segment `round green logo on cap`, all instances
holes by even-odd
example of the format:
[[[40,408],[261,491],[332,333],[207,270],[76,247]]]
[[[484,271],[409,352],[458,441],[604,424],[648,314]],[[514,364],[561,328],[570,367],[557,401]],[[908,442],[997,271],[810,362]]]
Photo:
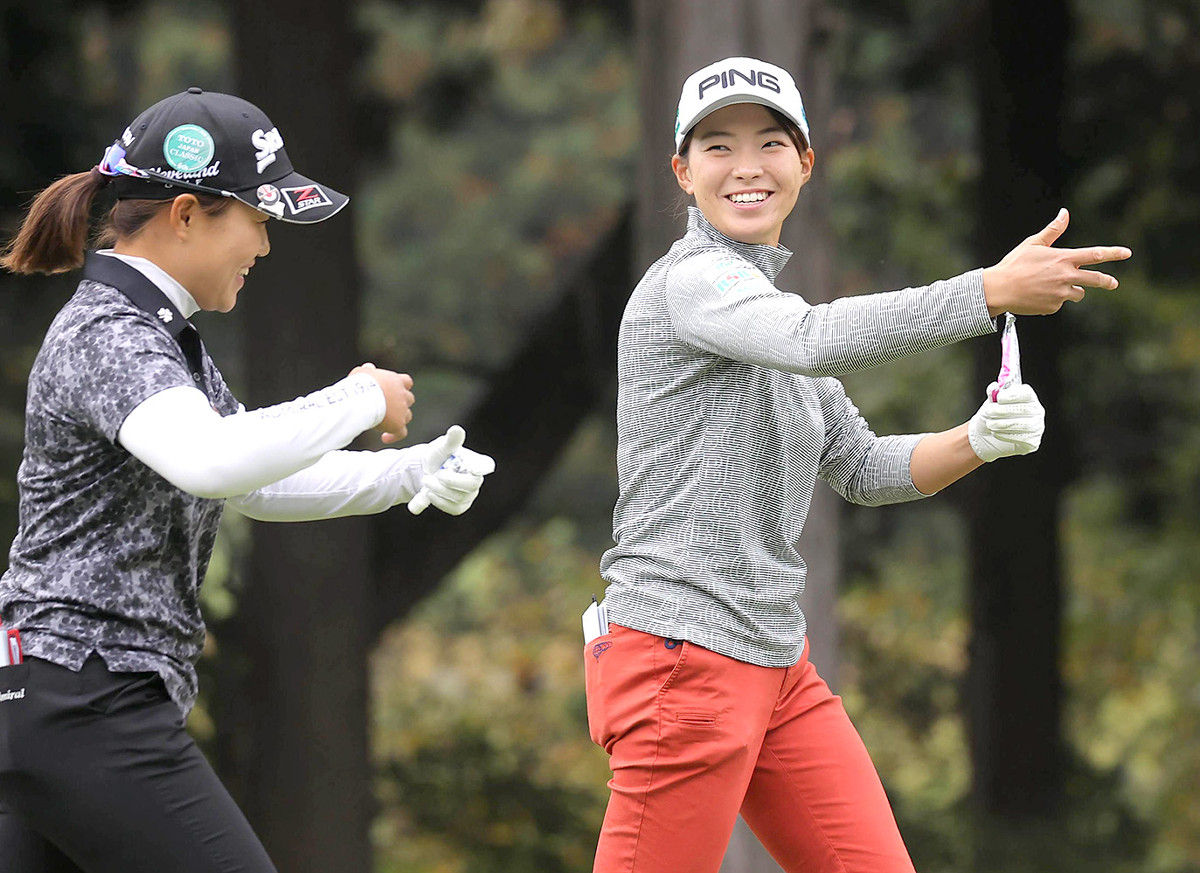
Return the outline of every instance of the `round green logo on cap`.
[[[175,128],[166,136],[163,146],[164,157],[171,167],[181,172],[188,173],[200,170],[207,166],[213,158],[215,149],[213,138],[207,130],[195,124],[185,124]]]

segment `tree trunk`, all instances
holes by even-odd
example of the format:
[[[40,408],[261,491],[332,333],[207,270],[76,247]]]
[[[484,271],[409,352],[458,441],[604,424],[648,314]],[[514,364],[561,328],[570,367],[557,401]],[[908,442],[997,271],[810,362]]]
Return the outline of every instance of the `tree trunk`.
[[[397,510],[373,516],[374,567],[373,635],[407,615],[467,553],[518,513],[583,421],[610,392],[615,378],[617,333],[624,304],[630,289],[631,222],[627,210],[618,222],[576,266],[551,307],[533,325],[506,365],[491,377],[485,395],[462,420],[470,445],[500,460],[472,511],[449,521],[435,510],[416,517]],[[513,423],[514,396],[520,394],[520,419]]]
[[[1060,353],[1069,323],[1069,314],[1019,320],[1024,379],[1034,386],[1047,410],[1047,433],[1039,453],[986,466],[969,481],[971,596],[971,633],[967,701],[975,805],[982,814],[1009,821],[1054,814],[1063,791],[1064,752],[1062,747],[1059,654],[1062,591],[1058,529],[1060,496],[1071,475],[1070,441],[1061,408]],[[982,156],[977,249],[983,263],[995,263],[1017,242],[1042,228],[1062,205],[1067,173],[1062,147],[1065,55],[1070,30],[1066,0],[991,0],[986,6],[975,56]],[[982,387],[995,378],[999,365],[999,344],[993,337],[976,344],[976,384]]]
[[[642,145],[637,172],[636,276],[658,258],[685,229],[685,200],[670,170],[669,160],[673,150],[672,123],[684,78],[704,65],[728,56],[753,56],[782,66],[794,75],[801,90],[818,149],[830,115],[832,78],[827,50],[827,21],[822,0],[748,0],[739,4],[711,0],[637,0],[636,15]],[[814,661],[833,685],[837,670],[837,627],[835,605],[839,570],[838,547],[840,501],[827,486],[818,485],[800,547],[809,568],[802,607],[808,620]],[[780,241],[796,253],[777,284],[795,288],[812,304],[834,298],[832,238],[828,226],[828,189],[819,170],[804,191]],[[723,873],[752,873],[779,869],[740,819],[722,868]]]
[[[239,622],[250,664],[250,682],[243,703],[250,711],[244,762],[246,811],[279,868],[294,873],[371,869],[368,832],[372,809],[367,716],[367,659],[369,639],[369,523],[359,518],[314,524],[254,524],[250,573]],[[243,297],[249,407],[277,403],[332,383],[358,364],[359,283],[354,248],[352,206],[345,212],[314,228],[271,223],[272,253],[255,271]],[[354,142],[349,96],[352,92],[349,5],[313,0],[258,0],[234,5],[235,57],[240,60],[239,93],[264,109],[283,135],[290,158],[300,171],[341,191],[353,191]]]
[[[0,16],[0,51],[6,62],[0,66],[0,93],[4,93],[4,122],[0,127],[0,151],[5,157],[0,168],[0,241],[8,243],[32,194],[64,174],[83,170],[101,154],[106,137],[115,136],[80,100],[75,84],[82,76],[77,33],[71,24],[79,4],[65,0],[50,0],[35,4],[12,4]],[[42,338],[57,309],[70,297],[80,277],[76,273],[52,277],[17,276],[0,270],[0,527],[5,545],[0,551],[0,574],[8,568],[8,545],[19,524],[15,481],[24,446],[23,420],[29,368]]]

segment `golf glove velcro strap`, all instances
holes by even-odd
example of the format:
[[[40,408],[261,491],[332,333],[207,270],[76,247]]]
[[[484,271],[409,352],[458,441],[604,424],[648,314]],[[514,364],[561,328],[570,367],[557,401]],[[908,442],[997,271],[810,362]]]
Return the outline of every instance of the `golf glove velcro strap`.
[[[969,442],[976,455],[987,463],[999,458],[1032,453],[1039,448],[1045,426],[1045,411],[1031,385],[1019,384],[999,389],[994,381],[987,390],[988,398],[969,421],[968,430]],[[990,399],[994,392],[997,400]]]

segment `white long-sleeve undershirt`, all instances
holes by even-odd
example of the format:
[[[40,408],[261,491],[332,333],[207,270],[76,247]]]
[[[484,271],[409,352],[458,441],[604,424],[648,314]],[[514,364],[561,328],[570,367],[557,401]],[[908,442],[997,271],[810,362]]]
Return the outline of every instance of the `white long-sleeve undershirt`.
[[[410,498],[420,486],[423,454],[409,449],[374,452],[338,451],[357,435],[382,421],[386,404],[381,390],[370,376],[361,372],[304,397],[274,406],[223,417],[214,410],[203,393],[189,386],[172,387],[150,397],[129,413],[118,434],[118,441],[133,455],[181,490],[206,498],[226,498],[233,508],[259,520],[297,521],[378,512]]]
[[[359,434],[381,422],[387,404],[375,379],[359,373],[320,391],[284,404],[223,417],[216,412],[204,394],[191,386],[171,387],[148,398],[127,415],[117,439],[129,452],[181,490],[206,498],[226,498],[228,505],[250,517],[266,521],[303,521],[379,512],[411,498],[421,486],[423,454],[414,447],[373,452],[338,451]],[[105,249],[98,253],[124,261],[150,279],[187,319],[199,309],[193,296],[175,279],[150,260]]]
[[[327,453],[313,465],[290,476],[245,494],[229,497],[225,503],[247,517],[262,521],[296,522],[378,513],[410,500],[421,487],[423,475],[424,446],[401,449],[384,449],[377,451],[335,451]]]

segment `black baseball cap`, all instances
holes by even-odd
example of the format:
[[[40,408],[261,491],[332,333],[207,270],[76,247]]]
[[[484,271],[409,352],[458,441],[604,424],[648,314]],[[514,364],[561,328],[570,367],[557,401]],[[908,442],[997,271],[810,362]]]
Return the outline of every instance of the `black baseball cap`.
[[[193,88],[166,98],[144,110],[109,148],[97,169],[112,178],[117,199],[170,199],[187,190],[237,198],[248,205],[285,222],[306,224],[320,222],[338,212],[349,202],[349,197],[294,171],[280,133],[263,112],[249,102],[235,96]]]

